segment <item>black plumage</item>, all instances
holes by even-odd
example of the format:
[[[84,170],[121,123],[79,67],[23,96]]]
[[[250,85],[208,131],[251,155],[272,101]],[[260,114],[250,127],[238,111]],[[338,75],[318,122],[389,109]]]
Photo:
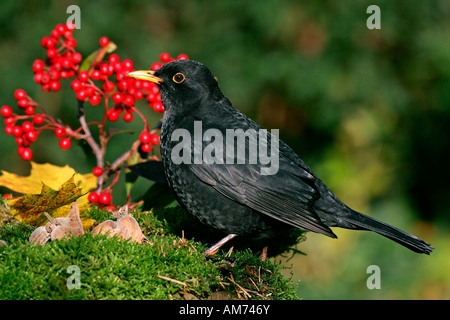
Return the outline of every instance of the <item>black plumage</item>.
[[[289,146],[278,139],[278,171],[273,175],[264,175],[260,172],[264,165],[257,163],[249,163],[248,158],[242,159],[246,164],[239,164],[237,152],[234,152],[234,163],[194,163],[194,149],[200,147],[191,140],[191,163],[174,164],[172,152],[180,140],[172,139],[172,135],[176,129],[183,129],[194,137],[195,122],[200,120],[203,132],[209,129],[219,130],[225,138],[228,129],[255,130],[259,132],[263,128],[236,109],[220,90],[217,81],[208,69],[200,63],[190,60],[182,60],[167,63],[155,72],[147,71],[132,72],[129,76],[152,81],[158,84],[165,110],[161,133],[161,151],[165,174],[170,186],[174,191],[179,202],[185,209],[204,223],[227,234],[246,236],[256,239],[269,240],[278,232],[284,232],[286,228],[295,227],[337,238],[330,227],[338,227],[350,229],[374,231],[416,252],[429,254],[434,248],[424,241],[403,231],[353,210],[341,202]],[[269,134],[266,140],[260,139],[257,143],[264,143],[269,151],[276,138]],[[245,139],[245,151],[248,156],[252,141]],[[202,141],[202,148],[206,148],[210,141]],[[225,151],[220,156],[225,157]]]

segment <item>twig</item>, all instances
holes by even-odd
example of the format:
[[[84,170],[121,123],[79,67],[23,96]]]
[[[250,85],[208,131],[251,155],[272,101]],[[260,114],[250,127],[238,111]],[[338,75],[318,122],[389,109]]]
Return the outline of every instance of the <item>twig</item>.
[[[160,275],[157,275],[155,276],[164,280],[170,281],[184,286],[187,286],[187,284],[181,281],[177,280],[164,276]]]
[[[243,292],[245,297],[251,298],[251,296],[247,291],[246,289],[245,289],[236,282],[235,282],[232,274],[230,272],[230,277],[227,278],[234,284]],[[236,291],[238,295],[239,296],[240,296],[239,291]]]

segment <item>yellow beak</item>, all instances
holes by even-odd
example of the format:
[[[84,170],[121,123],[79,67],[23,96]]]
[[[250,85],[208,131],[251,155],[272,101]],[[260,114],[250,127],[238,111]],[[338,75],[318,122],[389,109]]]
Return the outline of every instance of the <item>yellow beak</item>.
[[[140,70],[138,71],[133,71],[127,74],[127,76],[132,78],[149,81],[153,82],[157,84],[164,82],[162,79],[154,75],[154,71],[146,70]]]

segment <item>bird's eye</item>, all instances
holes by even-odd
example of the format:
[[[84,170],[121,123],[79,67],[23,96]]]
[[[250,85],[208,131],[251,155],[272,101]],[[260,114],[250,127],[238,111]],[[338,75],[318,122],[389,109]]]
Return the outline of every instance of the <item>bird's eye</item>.
[[[185,79],[185,78],[184,74],[180,73],[178,73],[173,76],[173,81],[178,84],[182,83]]]

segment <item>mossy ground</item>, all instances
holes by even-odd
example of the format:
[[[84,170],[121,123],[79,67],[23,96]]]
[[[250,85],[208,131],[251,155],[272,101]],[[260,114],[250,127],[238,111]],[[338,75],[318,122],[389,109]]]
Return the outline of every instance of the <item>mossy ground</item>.
[[[133,213],[150,243],[138,244],[128,241],[119,241],[116,237],[92,236],[88,231],[85,236],[50,242],[44,246],[32,245],[27,240],[34,228],[23,224],[11,222],[0,227],[0,238],[8,244],[0,248],[0,299],[204,299],[298,299],[294,285],[280,273],[282,266],[268,261],[261,261],[258,254],[248,250],[233,250],[229,255],[225,250],[210,258],[206,258],[202,253],[208,246],[194,240],[181,237],[173,232],[174,228],[163,218],[165,209],[160,209],[156,215],[153,211],[137,212]],[[68,268],[73,265],[78,267],[80,272],[80,289],[70,289],[67,283],[73,283],[73,273],[68,272]],[[88,214],[99,222],[111,218],[108,212],[95,209]],[[174,213],[174,209],[170,209],[167,216]]]

